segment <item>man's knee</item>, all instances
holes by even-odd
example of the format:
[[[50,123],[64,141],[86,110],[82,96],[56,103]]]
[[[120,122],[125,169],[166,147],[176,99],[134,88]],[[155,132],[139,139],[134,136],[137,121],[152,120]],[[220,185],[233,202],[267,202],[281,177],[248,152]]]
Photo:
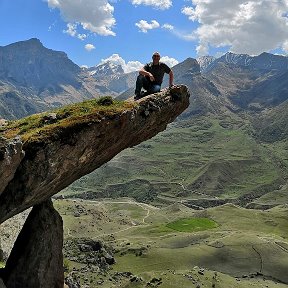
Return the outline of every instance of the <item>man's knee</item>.
[[[156,93],[160,91],[161,90],[161,86],[159,85],[153,85],[151,88],[150,92],[152,93]]]
[[[135,81],[141,81],[142,82],[145,78],[146,77],[140,74],[137,76],[137,80]]]

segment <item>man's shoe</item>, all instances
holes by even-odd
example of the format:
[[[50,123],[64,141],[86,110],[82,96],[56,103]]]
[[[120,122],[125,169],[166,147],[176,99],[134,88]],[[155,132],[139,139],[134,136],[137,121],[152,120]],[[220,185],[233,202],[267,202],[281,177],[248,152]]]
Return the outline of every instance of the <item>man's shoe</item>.
[[[134,99],[135,101],[140,99],[141,98],[140,93],[136,93],[134,97]]]

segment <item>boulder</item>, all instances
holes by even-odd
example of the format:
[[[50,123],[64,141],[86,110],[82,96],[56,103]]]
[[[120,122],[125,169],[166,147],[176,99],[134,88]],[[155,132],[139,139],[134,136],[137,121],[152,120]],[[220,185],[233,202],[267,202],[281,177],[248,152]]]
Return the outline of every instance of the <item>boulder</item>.
[[[78,179],[106,163],[125,148],[131,147],[151,138],[160,132],[166,129],[167,124],[171,122],[189,106],[189,92],[186,86],[180,85],[161,92],[147,96],[139,100],[136,105],[131,103],[131,107],[121,111],[111,111],[99,116],[99,112],[72,121],[67,125],[50,124],[42,133],[37,132],[22,144],[19,143],[19,151],[11,162],[11,171],[8,182],[4,179],[0,180],[3,191],[0,195],[0,223],[30,207],[38,204],[48,199]],[[0,159],[0,175],[6,173],[8,157]],[[21,156],[21,144],[26,154],[20,162]]]
[[[62,218],[54,208],[51,200],[47,200],[41,204],[34,206],[27,219],[15,243],[4,269],[4,282],[8,288],[63,288],[64,282],[63,259],[62,251],[63,239],[63,225]]]
[[[22,149],[22,143],[19,137],[17,137],[13,140],[7,141],[3,138],[0,137],[0,172],[1,170],[0,177],[0,195],[11,180],[12,180],[17,169],[24,156],[24,152]]]
[[[2,279],[0,279],[0,288],[6,288],[6,287]]]

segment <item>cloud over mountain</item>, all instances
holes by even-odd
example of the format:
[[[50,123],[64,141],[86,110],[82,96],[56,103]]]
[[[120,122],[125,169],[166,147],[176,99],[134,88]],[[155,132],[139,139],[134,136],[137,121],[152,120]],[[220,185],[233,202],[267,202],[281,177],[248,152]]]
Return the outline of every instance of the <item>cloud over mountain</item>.
[[[288,23],[287,15],[288,9],[288,2],[283,0],[278,1],[262,0],[255,1],[239,0],[232,1],[214,0],[206,1],[192,0],[192,6],[184,7],[181,12],[188,16],[191,21],[199,22],[200,26],[190,35],[192,40],[196,38],[199,40],[197,51],[200,55],[208,54],[209,46],[220,47],[229,46],[230,50],[236,53],[258,54],[264,51],[269,51],[277,48],[281,48],[287,51],[287,45],[288,31],[287,27]]]
[[[161,56],[161,62],[163,62],[169,66],[170,67],[172,67],[178,64],[180,62],[174,58],[171,58],[167,56],[163,56],[162,58]]]
[[[110,63],[116,65],[121,65],[125,73],[136,71],[143,67],[143,65],[141,62],[137,61],[128,61],[126,64],[126,61],[118,54],[114,54],[109,57],[105,59],[102,59],[100,63],[97,65],[101,65],[105,63]]]
[[[114,54],[109,57],[105,59],[102,59],[98,66],[106,63],[110,63],[116,66],[119,65],[122,67],[125,73],[129,73],[131,72],[140,70],[145,64],[142,63],[138,61],[130,61],[126,62],[119,54]],[[179,61],[174,58],[167,56],[163,56],[160,61],[165,63],[170,67],[172,67],[179,63]],[[147,59],[147,62],[151,61],[149,60],[151,59]]]

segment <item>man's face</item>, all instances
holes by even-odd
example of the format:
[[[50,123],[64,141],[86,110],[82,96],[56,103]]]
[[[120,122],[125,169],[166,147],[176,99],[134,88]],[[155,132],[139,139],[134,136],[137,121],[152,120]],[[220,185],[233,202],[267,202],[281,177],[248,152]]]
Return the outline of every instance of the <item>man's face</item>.
[[[160,60],[160,54],[153,54],[152,58],[153,60],[153,62],[154,64],[158,64]]]

